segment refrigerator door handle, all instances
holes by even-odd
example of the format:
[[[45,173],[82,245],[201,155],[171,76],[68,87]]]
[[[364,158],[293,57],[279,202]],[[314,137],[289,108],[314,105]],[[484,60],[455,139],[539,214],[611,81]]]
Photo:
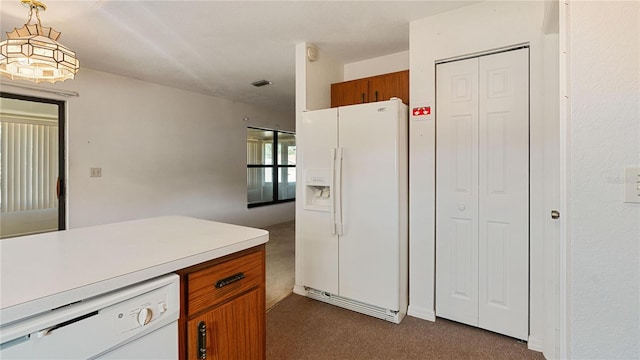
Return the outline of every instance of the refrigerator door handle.
[[[337,184],[338,184],[336,193],[337,197],[336,201],[337,203],[337,216],[336,214],[337,222],[336,226],[337,228],[337,232],[339,236],[343,236],[343,227],[342,204],[342,179],[343,157],[343,148],[338,148],[337,153],[338,160],[337,173]]]
[[[331,150],[331,167],[330,176],[331,180],[330,201],[330,217],[331,221],[330,225],[331,229],[331,235],[336,235],[336,211],[335,207],[336,195],[336,189],[335,185],[336,185],[335,177],[336,157],[336,147]]]

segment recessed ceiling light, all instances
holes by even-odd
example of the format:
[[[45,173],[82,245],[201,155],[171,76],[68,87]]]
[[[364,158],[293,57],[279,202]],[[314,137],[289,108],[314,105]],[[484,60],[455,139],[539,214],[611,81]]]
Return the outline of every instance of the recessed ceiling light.
[[[253,82],[251,84],[256,87],[260,87],[273,84],[271,83],[273,82],[266,80],[261,80]]]

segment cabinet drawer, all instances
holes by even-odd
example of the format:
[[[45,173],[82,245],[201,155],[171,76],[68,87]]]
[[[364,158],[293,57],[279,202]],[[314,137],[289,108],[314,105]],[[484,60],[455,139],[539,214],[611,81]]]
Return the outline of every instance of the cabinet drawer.
[[[263,251],[258,251],[191,273],[187,275],[188,302],[187,307],[187,312],[189,316],[193,315],[203,310],[232,298],[246,291],[263,284],[264,276],[264,255]]]

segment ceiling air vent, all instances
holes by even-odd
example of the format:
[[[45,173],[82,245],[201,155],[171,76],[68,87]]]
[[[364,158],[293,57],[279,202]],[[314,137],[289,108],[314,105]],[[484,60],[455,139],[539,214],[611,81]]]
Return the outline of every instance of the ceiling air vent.
[[[261,80],[253,82],[251,84],[256,87],[260,87],[273,84],[271,83],[273,82],[266,80]]]

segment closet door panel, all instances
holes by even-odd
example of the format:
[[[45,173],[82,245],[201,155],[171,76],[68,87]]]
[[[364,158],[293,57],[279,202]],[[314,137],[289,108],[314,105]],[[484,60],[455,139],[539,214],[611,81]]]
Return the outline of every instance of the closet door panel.
[[[461,61],[437,65],[437,75],[436,134],[437,138],[436,161],[436,287],[436,315],[478,327],[478,170],[478,117],[478,59],[470,59]]]
[[[522,49],[487,56],[479,57],[479,202],[480,206],[479,217],[479,327],[525,340],[528,336],[529,253],[529,88],[528,49]]]

